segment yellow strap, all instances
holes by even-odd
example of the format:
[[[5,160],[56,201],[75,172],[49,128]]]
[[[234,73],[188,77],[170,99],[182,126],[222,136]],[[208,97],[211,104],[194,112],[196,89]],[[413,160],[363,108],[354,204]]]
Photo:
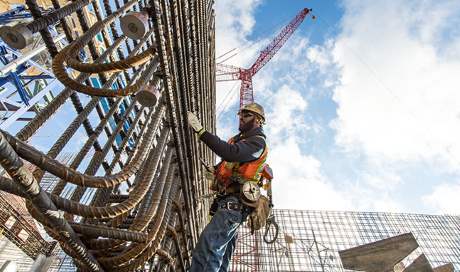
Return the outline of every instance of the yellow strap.
[[[198,133],[198,138],[200,138],[205,131],[206,133],[206,131],[203,127]]]

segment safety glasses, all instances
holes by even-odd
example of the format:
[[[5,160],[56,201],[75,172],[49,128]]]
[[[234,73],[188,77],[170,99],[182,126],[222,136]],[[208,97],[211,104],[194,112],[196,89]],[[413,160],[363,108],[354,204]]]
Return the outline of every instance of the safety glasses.
[[[238,114],[237,115],[243,118],[248,119],[254,116],[255,115],[249,112],[238,112]]]

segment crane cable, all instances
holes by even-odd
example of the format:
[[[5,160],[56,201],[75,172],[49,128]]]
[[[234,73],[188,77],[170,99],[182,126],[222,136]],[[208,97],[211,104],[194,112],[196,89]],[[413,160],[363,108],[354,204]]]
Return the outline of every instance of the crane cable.
[[[220,116],[221,112],[226,108],[226,104],[228,103],[229,96],[230,98],[233,91],[237,85],[238,81],[235,81],[235,82],[227,93],[224,98],[220,103],[216,109],[216,115],[219,116]]]
[[[216,114],[217,118],[215,119],[219,120],[220,117],[225,111],[228,107],[232,100],[233,96],[230,95],[233,91],[236,86],[237,83],[242,82],[239,80],[235,80],[235,83],[227,93],[225,97],[216,109]],[[239,51],[224,60],[223,61],[219,61],[218,64],[222,64],[226,61],[240,53],[246,51],[250,48],[256,45],[261,41],[263,40],[262,36],[260,36],[260,38],[253,42],[248,44],[240,49],[241,48],[234,48],[230,50],[216,58],[216,61],[221,58],[236,50],[238,50]],[[274,27],[266,25],[265,26],[262,30],[261,32],[267,33],[269,29],[278,29],[285,25],[285,21],[284,20],[280,20]],[[287,14],[285,11],[283,15]]]

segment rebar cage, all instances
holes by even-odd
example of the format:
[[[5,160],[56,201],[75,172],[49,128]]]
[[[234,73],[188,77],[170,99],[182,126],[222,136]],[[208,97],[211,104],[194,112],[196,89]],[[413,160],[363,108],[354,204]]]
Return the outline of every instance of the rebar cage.
[[[44,85],[37,91],[30,90],[23,77],[17,82],[24,85],[19,109],[5,106],[3,110],[17,110],[29,116],[22,119],[13,114],[4,118],[17,118],[0,127],[0,157],[3,170],[0,184],[2,209],[0,224],[4,232],[17,238],[19,233],[26,232],[16,244],[31,257],[57,255],[62,262],[51,268],[62,270],[78,268],[82,271],[115,271],[154,270],[185,271],[190,264],[191,251],[201,230],[207,221],[208,201],[200,197],[209,193],[198,158],[213,162],[215,158],[210,150],[199,144],[186,122],[187,111],[194,111],[208,130],[215,133],[214,20],[213,1],[135,0],[130,1],[88,0],[38,2],[27,0],[25,5],[33,20],[8,23],[1,31],[6,50],[17,57],[31,52],[31,48],[44,43],[47,50],[41,53],[42,61],[37,62],[36,58],[25,61],[24,75],[31,76],[30,62],[44,70],[32,79]],[[144,30],[139,37],[129,38],[122,25],[128,16],[144,16]],[[18,205],[7,205],[13,198],[21,203],[25,212],[18,213]],[[135,23],[128,22],[128,30],[140,31]],[[26,215],[30,214],[39,223],[38,227]],[[17,45],[23,37],[26,48]],[[73,258],[71,263],[66,259],[65,254]],[[42,227],[47,234],[38,234]],[[59,242],[56,249],[52,239]]]

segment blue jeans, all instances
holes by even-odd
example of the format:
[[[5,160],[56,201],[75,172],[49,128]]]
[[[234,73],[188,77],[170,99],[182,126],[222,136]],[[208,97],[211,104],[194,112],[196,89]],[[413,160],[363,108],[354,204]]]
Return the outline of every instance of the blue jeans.
[[[242,211],[229,210],[225,208],[220,208],[224,204],[228,202],[238,202],[237,198],[233,196],[229,196],[219,201],[219,208],[212,218],[210,222],[205,228],[201,234],[198,242],[194,250],[192,258],[192,263],[189,272],[227,272],[236,243],[238,229],[244,219]]]

